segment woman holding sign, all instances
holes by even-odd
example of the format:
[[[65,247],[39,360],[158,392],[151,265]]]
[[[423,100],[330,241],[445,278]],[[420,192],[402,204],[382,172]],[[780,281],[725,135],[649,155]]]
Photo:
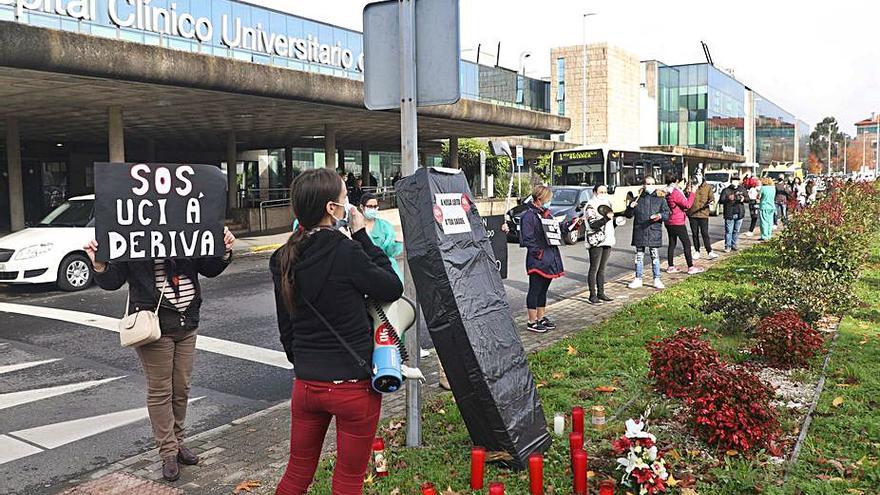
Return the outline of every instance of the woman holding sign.
[[[537,333],[545,333],[556,328],[554,323],[545,315],[547,295],[551,281],[564,275],[562,259],[559,247],[561,243],[561,235],[559,223],[555,221],[549,207],[552,197],[552,189],[539,184],[532,191],[532,201],[521,218],[520,246],[527,248],[526,269],[529,276],[529,287],[527,295],[528,324],[527,330]]]
[[[381,396],[371,388],[371,368],[373,349],[372,325],[367,312],[365,296],[380,302],[390,302],[401,298],[403,287],[386,254],[372,243],[361,212],[349,204],[345,184],[334,171],[322,168],[302,172],[290,186],[294,213],[300,223],[286,243],[271,256],[270,267],[273,276],[280,340],[294,368],[296,379],[292,389],[290,456],[286,470],[276,490],[277,495],[303,495],[312,483],[330,421],[335,417],[337,436],[337,458],[334,470],[332,493],[337,494],[361,494],[380,412]],[[347,229],[338,229],[341,224],[349,225]]]
[[[99,243],[94,240],[84,247],[92,263],[98,285],[105,290],[117,290],[127,283],[129,287],[129,303],[126,314],[157,310],[161,335],[158,340],[135,348],[142,365],[147,383],[147,407],[155,438],[163,464],[163,478],[168,481],[176,481],[179,477],[179,464],[196,465],[200,460],[193,452],[183,445],[185,421],[190,389],[201,303],[199,276],[216,277],[226,269],[231,261],[234,235],[224,228],[225,255],[221,257],[197,258],[175,258],[120,262],[99,262],[95,258]]]

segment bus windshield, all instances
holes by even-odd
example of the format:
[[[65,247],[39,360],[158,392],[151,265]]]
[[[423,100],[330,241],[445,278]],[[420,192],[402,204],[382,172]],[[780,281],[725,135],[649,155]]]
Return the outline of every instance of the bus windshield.
[[[730,181],[730,172],[705,172],[704,175],[704,180],[710,182],[721,182],[725,183]]]

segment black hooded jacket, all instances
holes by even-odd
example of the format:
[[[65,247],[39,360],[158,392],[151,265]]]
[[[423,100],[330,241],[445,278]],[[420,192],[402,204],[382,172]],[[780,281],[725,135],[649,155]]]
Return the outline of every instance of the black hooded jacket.
[[[271,255],[270,265],[275,287],[276,308],[281,342],[288,358],[294,365],[297,378],[323,382],[370,378],[366,370],[362,369],[334,335],[320,320],[304,301],[310,301],[336,331],[368,364],[372,363],[372,328],[365,302],[365,295],[385,303],[401,298],[403,287],[384,252],[373,244],[364,228],[358,231],[349,239],[338,231],[327,229],[318,231],[303,241],[298,259],[293,268],[295,285],[295,311],[290,315],[283,299],[281,289],[281,248]]]

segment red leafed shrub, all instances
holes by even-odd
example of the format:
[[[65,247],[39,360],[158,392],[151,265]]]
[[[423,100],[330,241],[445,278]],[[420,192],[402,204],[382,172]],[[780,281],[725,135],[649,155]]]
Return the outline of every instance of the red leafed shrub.
[[[680,328],[675,334],[661,340],[653,340],[646,346],[650,354],[650,366],[649,378],[654,379],[656,388],[670,397],[686,397],[692,384],[698,375],[705,370],[722,366],[722,362],[717,351],[712,348],[710,344],[699,337],[707,330],[700,326],[693,328]]]
[[[710,445],[726,450],[748,451],[755,447],[766,448],[773,454],[778,449],[774,444],[780,433],[775,409],[770,403],[774,396],[773,390],[766,385],[754,374],[744,369],[728,366],[707,369],[699,375],[691,391],[688,401],[692,409],[695,425],[695,432]]]
[[[790,310],[784,310],[762,319],[759,323],[756,330],[757,344],[751,353],[766,357],[771,366],[783,368],[799,367],[806,366],[811,358],[815,356],[822,348],[824,341],[823,336],[802,319],[796,311]]]

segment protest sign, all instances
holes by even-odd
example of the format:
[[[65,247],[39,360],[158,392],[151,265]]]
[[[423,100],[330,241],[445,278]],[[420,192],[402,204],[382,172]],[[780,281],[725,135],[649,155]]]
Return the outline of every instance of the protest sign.
[[[95,225],[98,244],[97,261],[126,261],[165,258],[191,258],[221,256],[225,250],[223,237],[226,208],[226,177],[218,167],[211,165],[94,163],[95,191]]]

